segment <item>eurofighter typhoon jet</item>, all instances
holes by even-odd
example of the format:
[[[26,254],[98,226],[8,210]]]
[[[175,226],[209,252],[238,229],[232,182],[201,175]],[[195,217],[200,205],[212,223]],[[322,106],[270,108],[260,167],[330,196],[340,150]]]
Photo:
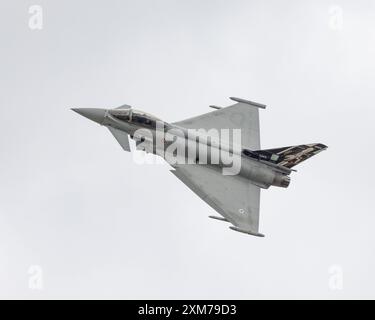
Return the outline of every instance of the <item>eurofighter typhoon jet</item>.
[[[174,123],[167,123],[149,114],[126,105],[113,109],[77,108],[71,109],[83,116],[108,128],[118,142],[125,151],[130,151],[129,137],[135,141],[136,148],[162,157],[172,167],[171,172],[220,215],[208,217],[229,223],[232,230],[255,236],[265,236],[259,232],[260,190],[273,186],[287,188],[290,182],[290,175],[296,165],[327,148],[324,144],[316,143],[261,150],[260,142],[259,109],[265,109],[265,105],[242,99],[232,97],[234,104],[227,107],[210,106],[214,111]]]

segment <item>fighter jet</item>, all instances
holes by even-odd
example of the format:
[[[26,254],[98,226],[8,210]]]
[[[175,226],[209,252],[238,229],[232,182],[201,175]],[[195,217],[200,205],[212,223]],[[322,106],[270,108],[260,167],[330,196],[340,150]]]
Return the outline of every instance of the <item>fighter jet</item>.
[[[267,107],[262,104],[243,99],[230,97],[235,103],[227,107],[210,106],[214,111],[184,120],[172,123],[165,122],[145,112],[137,110],[128,105],[124,105],[113,109],[83,108],[73,108],[72,110],[85,117],[108,128],[118,142],[125,151],[131,151],[129,138],[135,140],[136,148],[160,156],[171,165],[171,172],[197,195],[220,215],[208,217],[230,223],[230,229],[243,233],[255,236],[263,237],[259,230],[260,189],[267,189],[271,186],[287,188],[290,182],[290,174],[294,171],[293,167],[327,148],[324,144],[316,143],[261,150],[260,140],[259,110]],[[218,131],[227,133],[213,136],[208,133]]]

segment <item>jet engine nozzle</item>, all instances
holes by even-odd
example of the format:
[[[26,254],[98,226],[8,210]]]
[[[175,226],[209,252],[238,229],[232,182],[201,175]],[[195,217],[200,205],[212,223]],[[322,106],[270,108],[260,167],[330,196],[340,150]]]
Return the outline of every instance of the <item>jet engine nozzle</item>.
[[[277,173],[273,181],[272,185],[280,187],[287,188],[289,186],[290,182],[290,177],[286,175]]]

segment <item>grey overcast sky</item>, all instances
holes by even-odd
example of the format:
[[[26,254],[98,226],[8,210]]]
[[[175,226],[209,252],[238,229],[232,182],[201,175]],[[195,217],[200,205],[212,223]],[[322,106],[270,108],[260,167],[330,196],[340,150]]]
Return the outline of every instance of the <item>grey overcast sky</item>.
[[[0,298],[222,298],[340,298],[375,298],[375,248],[374,171],[375,31],[375,1],[300,1],[149,0],[125,1],[19,1],[1,0],[0,5],[0,89]],[[229,105],[228,96],[236,96],[267,104],[267,109],[260,112],[262,147],[267,148],[315,142],[327,144],[328,150],[298,166],[288,189],[272,188],[262,192],[260,231],[267,237],[257,238],[230,231],[227,224],[206,218],[215,212],[171,174],[164,166],[135,164],[131,154],[124,152],[106,129],[70,111],[71,107],[115,107],[125,103],[149,112],[167,121],[175,121],[209,111],[208,104]],[[36,21],[34,4],[41,7],[43,20]]]

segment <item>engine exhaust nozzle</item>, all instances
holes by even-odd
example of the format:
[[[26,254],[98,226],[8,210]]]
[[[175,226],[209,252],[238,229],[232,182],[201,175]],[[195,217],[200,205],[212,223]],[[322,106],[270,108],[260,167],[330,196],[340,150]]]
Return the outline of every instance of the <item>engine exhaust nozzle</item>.
[[[272,185],[280,187],[287,188],[289,185],[291,180],[289,176],[282,174],[276,174],[274,179]]]

